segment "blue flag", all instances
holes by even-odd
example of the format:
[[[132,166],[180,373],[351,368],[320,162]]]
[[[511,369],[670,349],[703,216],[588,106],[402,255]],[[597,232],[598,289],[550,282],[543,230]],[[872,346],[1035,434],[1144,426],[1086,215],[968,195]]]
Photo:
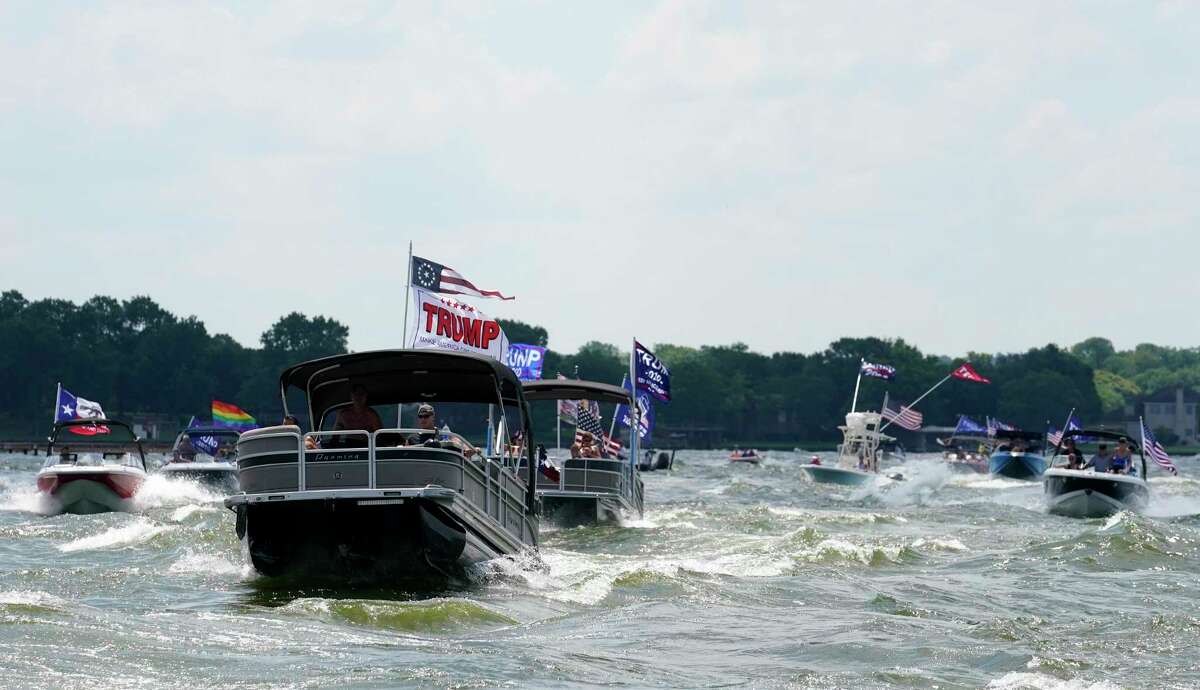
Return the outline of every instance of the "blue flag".
[[[544,359],[546,348],[527,344],[510,344],[506,353],[504,361],[522,381],[537,380],[542,378]]]
[[[986,428],[965,415],[960,415],[954,434],[982,434],[987,432]]]
[[[639,438],[648,444],[654,424],[654,411],[651,396],[645,392],[639,392],[635,395],[640,411]],[[615,417],[619,424],[627,428],[631,427],[632,420],[628,406],[624,404],[619,404],[615,413]],[[622,387],[631,391],[627,375],[622,380]]]
[[[634,345],[635,351],[634,355],[635,361],[636,390],[647,392],[656,399],[665,403],[670,403],[670,378],[669,369],[650,351],[635,340]]]

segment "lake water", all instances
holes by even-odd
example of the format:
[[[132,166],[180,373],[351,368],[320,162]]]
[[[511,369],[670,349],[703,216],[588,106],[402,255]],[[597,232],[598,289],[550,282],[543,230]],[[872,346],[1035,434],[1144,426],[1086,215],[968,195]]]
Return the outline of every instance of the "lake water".
[[[798,455],[773,452],[762,466],[730,465],[722,453],[680,452],[672,472],[646,473],[647,515],[631,525],[544,530],[540,567],[533,559],[492,563],[470,584],[444,593],[333,589],[268,583],[250,571],[235,536],[233,516],[215,496],[188,484],[151,478],[134,514],[42,517],[33,486],[40,458],[0,455],[0,686],[36,688],[213,687],[527,687],[531,686],[1084,688],[1200,687],[1200,481],[1184,478],[1154,478],[1151,514],[1085,521],[1050,516],[1042,509],[1040,484],[952,474],[935,459],[911,460],[900,469],[909,479],[865,489],[806,484],[797,474]]]

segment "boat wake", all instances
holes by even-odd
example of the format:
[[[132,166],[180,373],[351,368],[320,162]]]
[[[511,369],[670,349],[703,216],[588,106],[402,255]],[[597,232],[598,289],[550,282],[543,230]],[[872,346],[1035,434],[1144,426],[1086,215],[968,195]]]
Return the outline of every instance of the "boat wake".
[[[58,546],[58,550],[65,553],[126,547],[147,542],[159,535],[179,528],[171,525],[161,525],[143,517],[138,517],[128,524],[118,527],[112,527],[100,533],[77,539]]]
[[[172,507],[191,504],[219,504],[224,500],[224,495],[205,487],[193,480],[166,477],[161,475],[150,475],[134,497],[134,504],[137,510],[166,507]]]

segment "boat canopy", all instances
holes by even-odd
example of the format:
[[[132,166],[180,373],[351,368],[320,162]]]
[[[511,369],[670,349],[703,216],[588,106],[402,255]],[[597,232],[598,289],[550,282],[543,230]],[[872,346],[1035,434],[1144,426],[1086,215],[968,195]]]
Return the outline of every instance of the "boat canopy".
[[[115,445],[136,445],[140,441],[130,426],[123,422],[104,419],[79,419],[55,423],[49,440],[51,445],[83,444],[88,446]]]
[[[495,404],[517,407],[525,415],[524,395],[521,384],[512,370],[499,361],[471,354],[429,350],[381,350],[333,356],[310,361],[285,369],[280,378],[281,397],[287,414],[286,392],[291,387],[305,393],[311,420],[322,420],[330,410],[349,404],[353,385],[365,386],[370,405],[387,405],[418,402],[445,402]]]
[[[523,382],[526,401],[549,400],[593,400],[599,402],[630,405],[632,401],[629,391],[619,386],[591,381],[574,379],[544,379]]]
[[[1019,430],[997,430],[993,436],[999,440],[1013,440],[1040,441],[1044,440],[1044,434],[1040,432]]]
[[[200,436],[215,436],[223,439],[227,438],[235,440],[240,437],[241,432],[235,429],[227,427],[203,426],[185,428],[181,433],[191,437]]]

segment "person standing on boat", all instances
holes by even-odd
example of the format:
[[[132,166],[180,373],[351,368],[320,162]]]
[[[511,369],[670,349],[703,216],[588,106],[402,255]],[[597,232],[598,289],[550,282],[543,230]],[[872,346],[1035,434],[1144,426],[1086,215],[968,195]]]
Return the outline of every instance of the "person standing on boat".
[[[1132,459],[1128,439],[1122,438],[1118,441],[1117,448],[1111,460],[1111,472],[1118,474],[1129,474],[1132,468]]]
[[[338,431],[363,430],[372,433],[383,427],[380,416],[368,404],[368,395],[366,387],[360,383],[351,385],[351,406],[340,408],[335,419],[333,430]]]

